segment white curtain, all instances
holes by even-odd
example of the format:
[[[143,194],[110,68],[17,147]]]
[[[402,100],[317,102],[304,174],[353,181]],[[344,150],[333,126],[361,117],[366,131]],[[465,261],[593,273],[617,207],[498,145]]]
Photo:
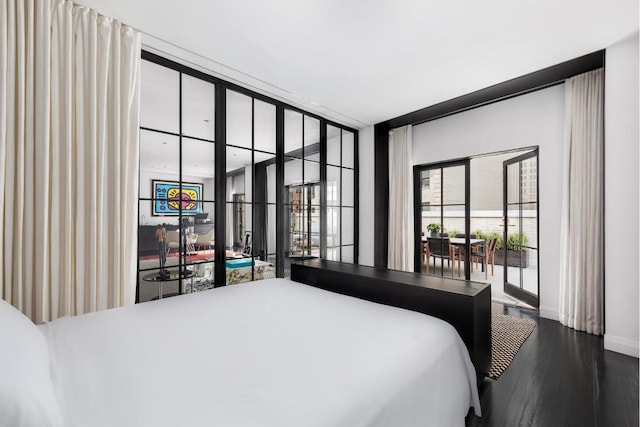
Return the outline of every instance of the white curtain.
[[[410,125],[394,129],[389,133],[389,215],[388,244],[388,268],[397,270],[414,271],[414,226],[413,181],[412,172],[413,168],[412,153],[412,129]]]
[[[136,277],[140,39],[138,32],[91,10],[60,0],[4,0],[0,6],[0,228],[1,296],[37,322],[134,303]]]
[[[598,335],[603,334],[603,249],[604,245],[603,226],[603,91],[603,70],[599,69],[567,80],[565,86],[565,134],[561,236],[560,319],[561,323],[574,329]]]

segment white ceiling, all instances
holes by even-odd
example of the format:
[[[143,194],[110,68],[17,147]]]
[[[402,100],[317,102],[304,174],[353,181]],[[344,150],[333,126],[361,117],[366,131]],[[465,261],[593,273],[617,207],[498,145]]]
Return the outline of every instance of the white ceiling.
[[[502,0],[466,1],[400,0],[322,0],[224,1],[194,0],[175,2],[152,0],[76,0],[108,16],[114,17],[144,32],[143,43],[228,78],[346,124],[360,128],[610,46],[638,30],[638,0]]]

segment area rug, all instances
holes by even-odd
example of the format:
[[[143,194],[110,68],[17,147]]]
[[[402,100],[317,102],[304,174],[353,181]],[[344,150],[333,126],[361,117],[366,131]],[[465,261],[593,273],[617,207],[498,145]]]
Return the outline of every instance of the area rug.
[[[522,345],[530,335],[534,329],[536,325],[535,321],[528,319],[523,319],[496,313],[492,313],[492,359],[490,371],[488,375],[491,379],[498,379],[501,374],[507,369]]]

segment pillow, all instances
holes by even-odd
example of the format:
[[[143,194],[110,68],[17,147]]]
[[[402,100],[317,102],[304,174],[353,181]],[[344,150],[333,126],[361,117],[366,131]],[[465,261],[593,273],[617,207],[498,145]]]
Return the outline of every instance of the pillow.
[[[62,426],[62,420],[61,413],[55,395],[50,370],[49,352],[47,342],[37,326],[29,319],[7,302],[0,298],[0,426]]]

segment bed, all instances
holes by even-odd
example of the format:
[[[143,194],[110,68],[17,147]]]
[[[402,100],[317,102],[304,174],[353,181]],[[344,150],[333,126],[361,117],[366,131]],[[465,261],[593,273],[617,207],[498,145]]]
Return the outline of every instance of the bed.
[[[9,425],[122,426],[377,426],[462,426],[470,407],[480,414],[475,372],[465,345],[450,323],[423,314],[350,297],[284,279],[268,279],[73,317],[65,317],[36,327],[9,304],[0,300],[0,340],[13,344],[0,352],[3,381],[0,385],[0,419],[9,419]]]

